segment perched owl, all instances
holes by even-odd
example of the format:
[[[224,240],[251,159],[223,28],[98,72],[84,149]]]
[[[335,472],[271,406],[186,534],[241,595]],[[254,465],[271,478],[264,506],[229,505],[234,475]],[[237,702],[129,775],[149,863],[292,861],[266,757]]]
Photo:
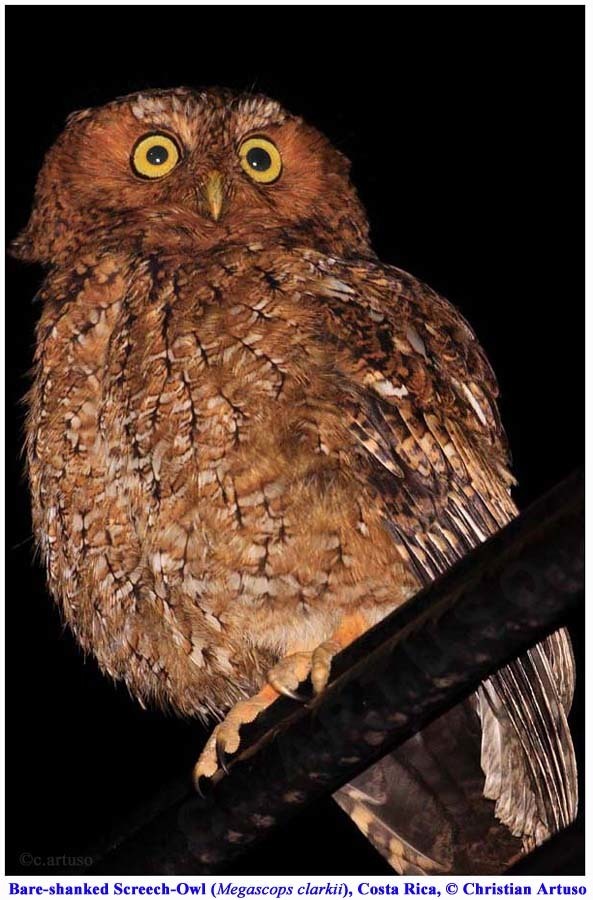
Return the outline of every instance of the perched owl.
[[[469,326],[448,302],[405,272],[379,262],[369,243],[367,218],[349,178],[349,163],[320,133],[263,96],[181,89],[145,92],[74,114],[42,165],[30,223],[12,247],[18,256],[46,266],[32,388],[28,397],[27,450],[35,529],[52,593],[79,642],[112,678],[123,680],[138,701],[171,708],[181,715],[220,718],[196,766],[196,776],[213,776],[222,754],[237,750],[240,728],[282,693],[297,697],[298,684],[309,676],[318,693],[330,677],[332,656],[515,516],[504,435],[496,409],[496,380]],[[482,803],[488,811],[482,843],[503,832],[520,848],[530,848],[575,818],[576,767],[567,720],[575,678],[568,636],[560,631],[487,682],[448,718],[447,740],[437,722],[340,792],[337,799],[400,872],[456,871],[455,839]],[[495,849],[485,867],[495,871],[509,860]]]

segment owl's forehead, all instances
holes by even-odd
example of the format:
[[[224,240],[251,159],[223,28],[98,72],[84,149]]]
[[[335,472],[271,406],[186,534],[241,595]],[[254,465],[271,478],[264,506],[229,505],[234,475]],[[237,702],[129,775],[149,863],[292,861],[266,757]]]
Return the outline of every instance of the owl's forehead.
[[[191,143],[202,137],[241,135],[256,130],[283,123],[290,116],[277,102],[262,95],[241,95],[222,90],[191,91],[180,89],[172,91],[141,93],[125,99],[134,117],[148,127],[159,127],[172,130],[184,141]]]

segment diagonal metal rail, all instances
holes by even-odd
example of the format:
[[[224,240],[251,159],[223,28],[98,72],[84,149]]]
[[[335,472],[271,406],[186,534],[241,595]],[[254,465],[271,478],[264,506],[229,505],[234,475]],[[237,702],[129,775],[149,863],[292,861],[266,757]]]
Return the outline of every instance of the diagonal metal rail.
[[[304,706],[282,697],[246,731],[242,751],[232,762],[229,775],[218,779],[205,799],[193,794],[188,782],[152,810],[150,816],[128,828],[126,837],[111,844],[88,873],[197,874],[223,870],[233,859],[321,797],[329,795],[416,732],[473,692],[482,680],[564,623],[584,600],[584,477],[578,471],[352,645],[334,661],[332,682],[322,696]]]

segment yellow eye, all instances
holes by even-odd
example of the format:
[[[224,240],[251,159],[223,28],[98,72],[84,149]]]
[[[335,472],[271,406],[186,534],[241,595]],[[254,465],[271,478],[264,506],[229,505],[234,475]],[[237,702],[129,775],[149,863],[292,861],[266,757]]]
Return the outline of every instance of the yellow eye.
[[[177,145],[173,139],[164,134],[154,133],[143,137],[137,142],[132,153],[131,162],[134,172],[141,177],[148,179],[154,179],[161,178],[170,173],[177,164],[180,158],[180,153]]]
[[[239,155],[242,168],[254,180],[259,183],[269,184],[277,180],[282,170],[282,159],[279,151],[271,141],[262,137],[253,137],[244,141],[239,148]]]

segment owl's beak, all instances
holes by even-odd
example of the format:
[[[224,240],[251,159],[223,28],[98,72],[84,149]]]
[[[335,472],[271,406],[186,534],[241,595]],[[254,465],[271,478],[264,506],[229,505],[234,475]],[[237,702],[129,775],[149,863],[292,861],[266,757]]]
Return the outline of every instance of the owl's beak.
[[[211,218],[216,222],[220,218],[225,197],[225,189],[224,180],[222,174],[216,170],[212,170],[206,177],[203,186],[203,194]]]

